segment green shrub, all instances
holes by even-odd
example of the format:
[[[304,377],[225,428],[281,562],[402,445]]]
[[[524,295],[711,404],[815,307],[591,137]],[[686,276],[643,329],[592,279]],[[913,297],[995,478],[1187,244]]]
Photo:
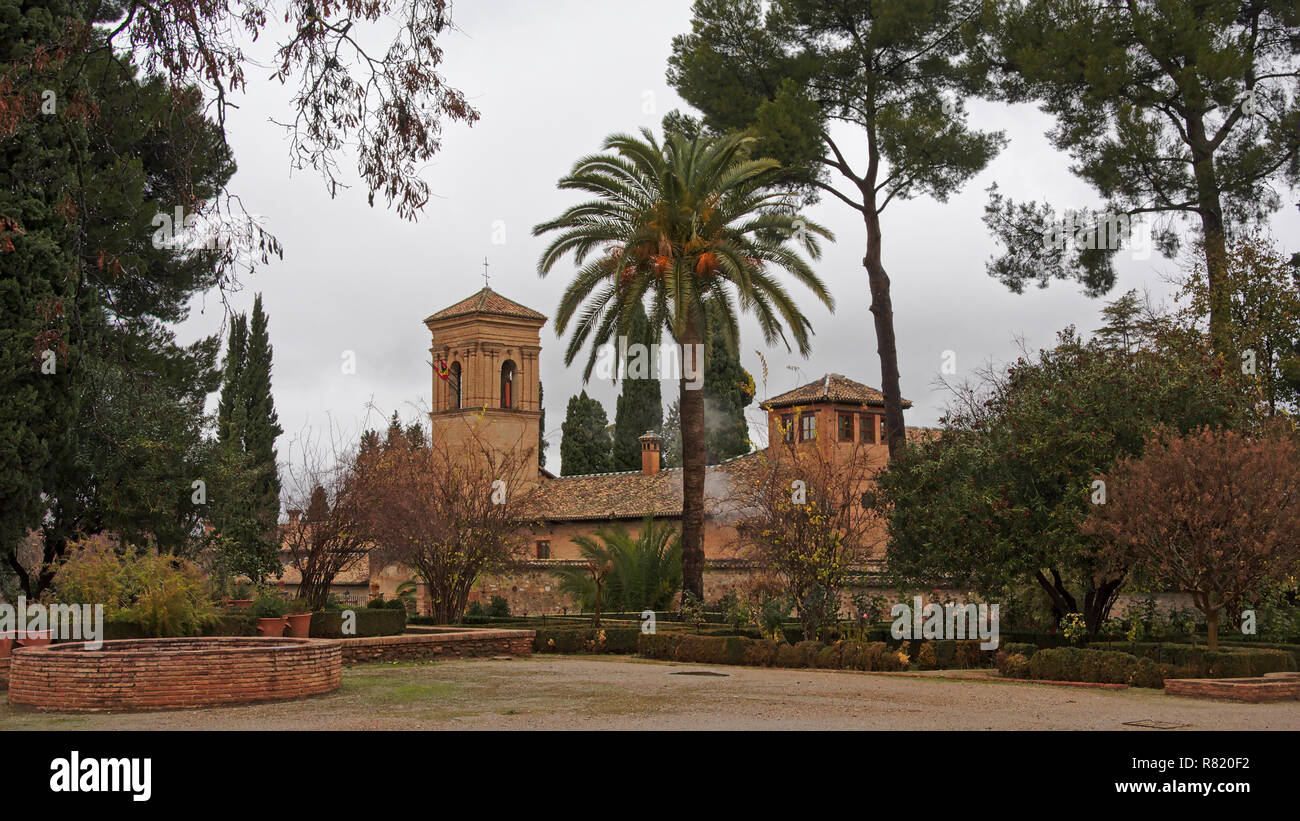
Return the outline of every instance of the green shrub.
[[[919,669],[926,670],[933,670],[938,666],[936,650],[934,646],[935,642],[922,642],[915,656],[915,662]]]
[[[209,584],[197,566],[183,559],[146,550],[127,549],[121,555],[110,545],[73,545],[69,557],[55,574],[51,588],[54,602],[68,604],[103,604],[105,621],[136,625],[145,637],[198,636],[218,615]]]
[[[491,597],[489,606],[487,610],[487,615],[492,618],[505,618],[510,617],[511,613],[508,601],[505,597],[499,595],[495,595]]]
[[[372,637],[401,634],[405,630],[406,620],[406,611],[384,607],[385,608],[361,608],[339,611],[319,611],[312,614],[309,636],[319,638],[339,638]],[[353,614],[355,633],[348,635],[343,634],[344,621],[348,613]]]
[[[291,609],[288,601],[278,595],[268,594],[258,597],[249,608],[250,615],[255,619],[268,618],[278,618],[287,615]]]
[[[743,663],[747,665],[768,667],[775,666],[782,642],[772,639],[746,640],[743,658]]]
[[[1032,657],[1039,649],[1038,645],[1030,643],[1018,642],[1004,642],[1000,644],[1000,652],[1010,655],[1020,655],[1027,659]]]
[[[1023,679],[1029,676],[1029,658],[1019,653],[1008,653],[1004,651],[999,651],[997,659],[997,664],[1000,675],[1005,678]]]

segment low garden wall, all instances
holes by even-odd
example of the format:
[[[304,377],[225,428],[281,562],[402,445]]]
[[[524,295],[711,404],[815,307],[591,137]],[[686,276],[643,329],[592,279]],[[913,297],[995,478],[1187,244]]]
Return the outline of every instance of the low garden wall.
[[[294,699],[335,691],[341,684],[341,648],[334,641],[292,638],[198,637],[192,638],[135,639],[104,642],[99,650],[87,650],[82,642],[17,649],[12,653],[8,696],[11,704],[43,711],[107,711],[166,710]]]
[[[370,637],[344,638],[335,642],[341,647],[343,663],[348,665],[388,661],[413,660],[430,660],[500,656],[525,657],[532,655],[534,631],[439,627],[411,627],[403,635]]]

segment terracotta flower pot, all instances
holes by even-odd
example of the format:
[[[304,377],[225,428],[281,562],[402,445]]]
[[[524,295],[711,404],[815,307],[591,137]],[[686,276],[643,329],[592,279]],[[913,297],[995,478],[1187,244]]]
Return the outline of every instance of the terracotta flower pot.
[[[49,645],[51,642],[51,632],[47,630],[45,631],[28,631],[16,640],[20,647],[36,647]]]
[[[312,613],[297,613],[295,614],[290,614],[286,617],[288,621],[287,635],[291,637],[305,638],[309,637],[309,633]]]
[[[260,618],[257,625],[258,635],[264,637],[282,637],[286,623],[286,617],[277,617],[275,618]]]

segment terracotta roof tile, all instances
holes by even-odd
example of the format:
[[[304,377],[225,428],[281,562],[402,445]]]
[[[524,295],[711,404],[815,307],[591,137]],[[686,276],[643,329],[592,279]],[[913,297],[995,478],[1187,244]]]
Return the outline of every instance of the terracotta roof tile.
[[[425,322],[447,319],[477,313],[524,318],[544,321],[547,317],[539,312],[508,299],[486,287],[477,293],[435,313],[425,319]]]
[[[524,516],[550,521],[595,520],[641,518],[651,515],[658,517],[680,517],[682,513],[682,471],[678,468],[647,475],[639,471],[559,477],[543,481],[523,502]],[[706,468],[706,513],[716,511],[729,486],[728,478],[763,464],[758,451]]]
[[[821,378],[807,384],[764,401],[761,405],[764,409],[787,407],[829,402],[842,403],[855,403],[867,406],[884,407],[884,396],[879,390],[857,382],[839,374],[827,374]],[[911,407],[911,401],[903,399],[903,407]]]

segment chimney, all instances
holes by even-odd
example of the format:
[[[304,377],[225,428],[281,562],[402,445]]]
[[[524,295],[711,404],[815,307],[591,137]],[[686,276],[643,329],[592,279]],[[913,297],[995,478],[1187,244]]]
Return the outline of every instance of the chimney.
[[[662,438],[652,431],[648,431],[638,439],[641,445],[642,474],[647,475],[656,474],[660,471],[661,449]]]
[[[289,523],[291,525],[296,525],[298,522],[302,511],[297,509],[288,509]]]

